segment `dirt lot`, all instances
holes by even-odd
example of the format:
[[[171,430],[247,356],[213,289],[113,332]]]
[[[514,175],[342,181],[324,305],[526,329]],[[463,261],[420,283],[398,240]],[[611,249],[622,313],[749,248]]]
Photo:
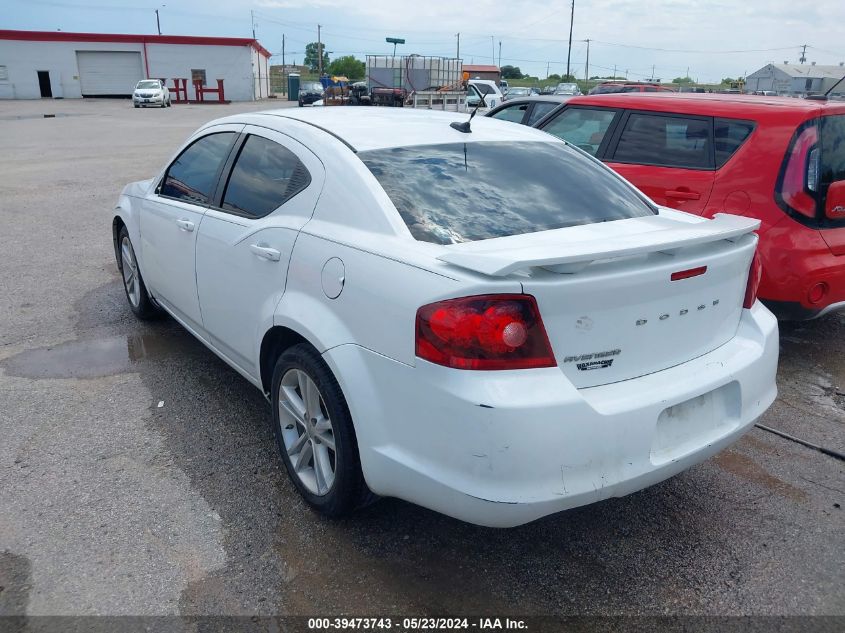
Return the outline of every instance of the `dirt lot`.
[[[326,522],[305,507],[279,465],[268,422],[269,409],[261,394],[170,320],[142,325],[127,309],[112,250],[109,213],[123,184],[151,176],[192,130],[209,119],[238,111],[287,105],[274,103],[136,110],[126,101],[2,102],[0,117],[0,439],[0,614],[442,614],[457,613],[585,614],[845,614],[845,463],[757,429],[716,458],[643,492],[557,515],[518,529],[499,531],[471,526],[396,500],[384,500],[346,521]],[[778,400],[761,422],[819,444],[845,452],[845,315],[783,328]]]

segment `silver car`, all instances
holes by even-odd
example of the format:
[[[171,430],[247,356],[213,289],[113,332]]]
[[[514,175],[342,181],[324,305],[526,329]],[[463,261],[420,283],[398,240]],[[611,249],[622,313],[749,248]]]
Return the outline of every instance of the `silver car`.
[[[135,108],[151,106],[166,107],[171,107],[171,98],[167,86],[157,79],[146,79],[138,82],[133,93],[133,104]]]

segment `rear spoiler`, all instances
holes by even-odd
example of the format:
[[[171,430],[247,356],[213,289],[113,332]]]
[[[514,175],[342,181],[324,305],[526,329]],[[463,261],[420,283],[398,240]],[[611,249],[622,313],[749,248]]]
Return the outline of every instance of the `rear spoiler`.
[[[735,241],[760,227],[760,220],[736,215],[716,214],[713,219],[691,223],[659,216],[648,218],[648,228],[639,225],[637,231],[584,241],[567,241],[561,232],[567,229],[449,245],[447,252],[436,258],[441,261],[491,276],[504,276],[519,270],[537,267],[551,268],[560,273],[574,273],[597,261],[655,252],[674,254],[678,249],[721,240]]]

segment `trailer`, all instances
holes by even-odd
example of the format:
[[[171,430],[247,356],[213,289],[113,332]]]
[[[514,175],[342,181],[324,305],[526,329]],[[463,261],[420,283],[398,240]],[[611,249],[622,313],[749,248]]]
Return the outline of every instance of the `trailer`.
[[[386,55],[367,55],[366,60],[367,84],[373,105],[420,107],[442,109],[461,109],[466,95],[463,84],[461,59],[415,55],[397,57]]]

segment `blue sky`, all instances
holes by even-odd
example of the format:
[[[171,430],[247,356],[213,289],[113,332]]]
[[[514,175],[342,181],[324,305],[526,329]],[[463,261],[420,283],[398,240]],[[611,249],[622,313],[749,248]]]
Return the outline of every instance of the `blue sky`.
[[[194,0],[171,0],[161,3],[139,0],[6,0],[1,27],[10,29],[129,33],[156,33],[155,8],[159,8],[163,34],[251,37],[251,10],[255,15],[257,39],[271,52],[281,54],[283,33],[286,40],[286,62],[302,62],[305,43],[316,40],[317,23],[323,25],[323,39],[331,56],[391,53],[393,47],[384,41],[385,36],[404,37],[407,43],[396,52],[451,56],[456,54],[456,33],[461,32],[461,55],[465,63],[498,63],[501,40],[501,62],[538,76],[565,72],[570,3],[527,0],[230,0],[224,4]],[[689,0],[576,0],[571,69],[581,78],[585,71],[587,37],[590,41],[590,75],[623,74],[627,69],[629,78],[641,79],[655,76],[667,81],[687,73],[703,82],[752,72],[769,62],[798,62],[802,44],[807,44],[807,59],[824,65],[845,61],[845,1],[823,0],[800,6],[786,0],[755,0],[700,2]]]

